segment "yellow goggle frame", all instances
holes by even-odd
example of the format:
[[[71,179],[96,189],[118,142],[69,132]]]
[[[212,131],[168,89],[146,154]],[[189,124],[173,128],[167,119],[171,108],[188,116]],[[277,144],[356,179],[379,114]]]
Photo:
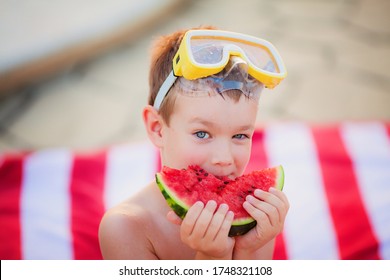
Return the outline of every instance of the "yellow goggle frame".
[[[156,97],[154,107],[158,109],[167,93],[174,83],[177,77],[181,76],[188,80],[193,80],[210,76],[221,72],[229,62],[230,56],[237,56],[243,59],[248,65],[248,74],[257,80],[264,84],[264,86],[271,89],[278,85],[286,76],[287,72],[282,59],[275,47],[268,41],[244,34],[219,30],[189,30],[184,36],[178,50],[173,59],[173,69],[161,87]]]

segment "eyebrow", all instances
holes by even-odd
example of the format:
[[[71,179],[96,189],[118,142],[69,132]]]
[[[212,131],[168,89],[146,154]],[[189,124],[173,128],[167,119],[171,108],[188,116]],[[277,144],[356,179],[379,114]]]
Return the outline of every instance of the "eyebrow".
[[[215,127],[219,126],[215,124],[215,123],[205,119],[199,117],[195,117],[191,119],[190,118],[190,123],[198,123],[204,125],[208,127]],[[237,130],[241,131],[244,130],[252,130],[254,129],[254,125],[242,125],[237,127]]]

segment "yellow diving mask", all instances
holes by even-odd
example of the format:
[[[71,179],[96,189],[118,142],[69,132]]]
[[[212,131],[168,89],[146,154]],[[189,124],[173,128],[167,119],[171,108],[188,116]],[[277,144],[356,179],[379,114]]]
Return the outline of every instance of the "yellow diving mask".
[[[193,89],[197,85],[210,85],[211,82],[216,89],[219,93],[229,89],[238,89],[250,96],[251,95],[265,86],[267,88],[273,88],[279,84],[286,76],[287,72],[281,57],[275,47],[267,41],[251,36],[232,32],[217,30],[191,30],[186,32],[183,38],[178,51],[175,55],[173,61],[173,69],[161,86],[154,102],[154,107],[158,110],[165,97],[179,76],[180,84]],[[237,76],[236,69],[232,75],[231,69],[238,67],[242,72],[244,63],[247,75]],[[189,82],[196,80],[192,87]]]

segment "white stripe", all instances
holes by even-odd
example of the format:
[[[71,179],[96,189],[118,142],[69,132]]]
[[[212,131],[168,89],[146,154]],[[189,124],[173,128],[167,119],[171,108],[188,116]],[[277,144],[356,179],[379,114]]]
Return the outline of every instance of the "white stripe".
[[[342,128],[342,135],[349,153],[353,161],[363,200],[366,205],[366,209],[372,223],[374,231],[377,235],[381,257],[385,259],[390,259],[390,164],[390,141],[385,127],[379,123],[346,123]]]
[[[24,259],[73,259],[73,249],[70,228],[70,197],[69,192],[70,170],[72,162],[71,152],[65,150],[49,150],[35,153],[27,157],[24,163],[24,173],[21,198],[21,211],[22,251]]]
[[[148,142],[119,146],[111,148],[108,153],[105,193],[105,200],[106,208],[110,208],[132,195],[154,179],[154,173],[157,166],[156,149]]]
[[[265,145],[268,157],[271,165],[277,165],[282,164],[285,171],[285,185],[283,190],[286,194],[290,203],[290,209],[286,219],[284,232],[286,251],[290,259],[339,259],[338,248],[333,225],[331,220],[318,161],[315,144],[310,131],[308,127],[302,124],[296,123],[289,123],[287,124],[274,124],[266,128],[265,133]]]

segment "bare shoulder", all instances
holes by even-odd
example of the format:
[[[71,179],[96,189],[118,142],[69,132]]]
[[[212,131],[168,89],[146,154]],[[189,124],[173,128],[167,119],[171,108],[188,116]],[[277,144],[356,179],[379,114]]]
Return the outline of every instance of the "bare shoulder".
[[[182,243],[180,237],[180,226],[171,223],[165,218],[170,209],[160,191],[156,185],[150,184],[135,196],[111,209],[105,214],[101,222],[99,232],[99,240],[102,254],[105,259],[193,259],[195,252],[191,249]]]
[[[156,259],[153,247],[148,237],[148,231],[150,231],[151,221],[150,216],[151,214],[143,207],[130,200],[122,203],[106,212],[101,222],[99,230],[99,240],[102,254],[104,259]]]

